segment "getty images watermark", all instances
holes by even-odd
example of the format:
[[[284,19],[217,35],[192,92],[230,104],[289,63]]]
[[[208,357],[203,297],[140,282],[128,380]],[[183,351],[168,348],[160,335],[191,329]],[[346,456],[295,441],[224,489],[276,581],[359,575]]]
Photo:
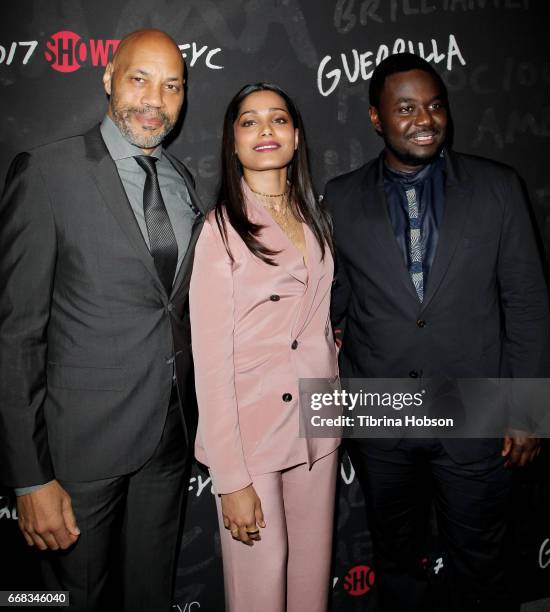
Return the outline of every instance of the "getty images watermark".
[[[429,379],[332,379],[300,379],[300,437],[332,437],[371,438],[406,437],[500,438],[511,428],[524,430],[540,437],[550,437],[550,379],[450,379],[442,376]]]
[[[311,410],[318,411],[324,408],[341,408],[348,411],[355,411],[354,417],[344,413],[334,416],[323,416],[319,413],[311,416],[311,426],[316,427],[341,427],[354,427],[356,423],[361,427],[454,427],[454,418],[420,416],[413,414],[407,414],[403,416],[375,416],[369,413],[362,413],[361,410],[374,410],[389,407],[395,411],[400,411],[407,408],[421,408],[423,404],[423,399],[426,394],[425,390],[414,393],[388,392],[384,393],[363,391],[353,392],[335,389],[331,392],[317,393],[311,393],[310,404]]]

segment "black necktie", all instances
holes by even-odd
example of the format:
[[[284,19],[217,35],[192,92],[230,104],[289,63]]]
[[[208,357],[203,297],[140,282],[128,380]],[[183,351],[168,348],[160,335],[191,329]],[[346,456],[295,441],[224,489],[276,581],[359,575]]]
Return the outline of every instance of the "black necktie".
[[[178,259],[178,248],[174,233],[161,193],[159,185],[156,166],[157,158],[146,155],[135,156],[136,161],[146,173],[146,178],[144,186],[143,203],[145,221],[149,238],[150,248],[158,274],[168,293],[170,296]]]

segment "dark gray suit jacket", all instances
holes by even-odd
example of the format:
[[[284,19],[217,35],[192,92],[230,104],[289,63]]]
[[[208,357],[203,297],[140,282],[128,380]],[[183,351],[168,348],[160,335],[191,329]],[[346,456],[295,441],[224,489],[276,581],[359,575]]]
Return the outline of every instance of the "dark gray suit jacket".
[[[152,454],[160,438],[168,408],[175,362],[180,399],[186,398],[192,373],[188,303],[188,292],[194,248],[206,212],[196,194],[190,173],[179,161],[167,154],[185,182],[192,201],[198,211],[188,250],[176,277],[171,295],[167,295],[131,209],[116,168],[96,127],[84,135],[62,140],[17,156],[10,169],[0,208],[0,446],[2,454],[0,479],[5,485],[23,487],[56,478],[76,481],[100,479],[128,473],[140,467]],[[182,402],[187,439],[181,442],[192,449],[196,419],[192,400]]]
[[[385,199],[381,157],[327,184],[325,198],[332,214],[337,257],[337,270],[331,310],[334,328],[345,328],[340,361],[342,377],[405,378],[409,376],[464,378],[502,377],[530,378],[547,375],[547,353],[549,338],[548,295],[532,225],[518,176],[508,167],[485,159],[451,152],[446,152],[446,202],[436,255],[428,280],[424,302],[420,303],[393,233]],[[485,441],[448,441],[446,449],[459,460],[472,460],[494,445]]]

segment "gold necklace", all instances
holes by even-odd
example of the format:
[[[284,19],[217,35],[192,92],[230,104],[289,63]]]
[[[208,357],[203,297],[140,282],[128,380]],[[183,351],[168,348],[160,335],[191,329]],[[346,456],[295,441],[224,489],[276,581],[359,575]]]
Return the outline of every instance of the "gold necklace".
[[[271,211],[277,215],[283,217],[287,217],[291,213],[291,209],[289,203],[285,202],[286,198],[283,198],[279,206],[276,206],[275,203],[267,202],[262,203],[265,208]]]
[[[260,196],[259,200],[263,207],[267,209],[280,218],[284,219],[292,214],[288,199],[288,191],[281,194],[265,194],[252,190],[255,195]],[[280,198],[280,202],[270,201],[275,199]]]
[[[301,223],[296,217],[293,212],[289,202],[289,195],[288,191],[281,194],[265,194],[251,189],[252,192],[258,196],[262,206],[266,209],[273,219],[286,235],[289,240],[302,254],[305,262],[306,253],[305,252],[305,238]],[[281,208],[278,208],[268,199],[281,198],[280,204]]]
[[[251,190],[254,194],[269,198],[275,198],[284,196],[287,194],[287,190],[280,194],[267,194],[260,192],[253,190],[255,189],[250,188]]]

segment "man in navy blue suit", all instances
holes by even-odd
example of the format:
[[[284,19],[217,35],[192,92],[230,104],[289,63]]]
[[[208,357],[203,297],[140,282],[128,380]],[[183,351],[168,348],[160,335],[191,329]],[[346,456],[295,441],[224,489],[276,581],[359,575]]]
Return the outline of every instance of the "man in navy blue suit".
[[[333,293],[332,316],[334,327],[342,329],[341,373],[344,378],[533,378],[547,375],[547,351],[549,336],[548,294],[526,201],[517,175],[512,169],[492,161],[453,152],[447,146],[449,114],[447,92],[439,75],[426,61],[409,53],[389,57],[375,69],[370,86],[370,121],[386,145],[380,156],[353,172],[329,181],[324,198],[332,212],[337,260],[337,276]],[[539,440],[520,430],[508,429],[504,439],[409,439],[354,440],[349,446],[365,495],[374,548],[380,604],[384,612],[410,612],[430,609],[430,592],[420,562],[431,502],[435,503],[449,586],[449,609],[462,612],[516,610],[506,579],[505,533],[507,529],[512,466],[528,464],[540,451]]]

